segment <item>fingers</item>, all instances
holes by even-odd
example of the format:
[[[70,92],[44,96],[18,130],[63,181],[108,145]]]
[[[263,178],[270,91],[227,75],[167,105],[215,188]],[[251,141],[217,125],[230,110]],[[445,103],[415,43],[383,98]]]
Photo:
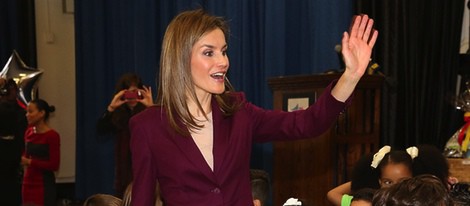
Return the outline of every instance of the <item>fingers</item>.
[[[150,94],[151,96],[151,87],[144,87],[146,92]]]
[[[369,18],[368,15],[363,14],[365,15],[358,15],[354,16],[353,23],[350,30],[350,37],[353,38],[357,38],[362,40],[368,43],[368,45],[374,45],[377,38],[377,32],[374,28],[373,30],[374,20]]]
[[[374,29],[372,32],[373,32],[372,36],[369,41],[368,44],[371,48],[372,47],[375,45],[378,35],[378,31]]]
[[[351,37],[356,37],[358,32],[359,26],[361,19],[361,17],[357,15],[356,14],[353,18],[352,25],[350,28],[350,32],[349,32]]]
[[[364,33],[362,37],[363,41],[364,41],[368,42],[369,40],[369,39],[371,32],[373,29],[374,20],[372,19],[368,19],[365,25],[363,31],[364,29]],[[362,24],[361,25],[362,27]]]
[[[120,91],[114,95],[114,96],[110,104],[112,107],[116,108],[120,106],[121,105],[126,102],[126,101],[121,98],[126,90],[122,90]]]
[[[147,96],[151,97],[152,95],[151,87],[143,86],[143,88],[138,90],[145,96]]]
[[[340,52],[344,52],[346,48],[349,48],[348,41],[349,43],[349,34],[346,32],[343,33],[342,44],[342,51]]]
[[[119,92],[115,94],[114,99],[120,99],[121,97],[127,90],[123,90],[119,91]]]
[[[143,98],[141,99],[136,100],[147,106],[148,107],[153,105],[153,101],[152,97],[153,99],[151,88],[150,86],[146,87],[147,86],[143,86],[143,89],[141,89],[143,96]]]
[[[361,15],[360,19],[359,23],[360,22],[358,30],[357,37],[364,40],[364,36],[366,25],[367,27],[368,21],[369,19],[367,15]],[[367,39],[366,40],[367,42]]]

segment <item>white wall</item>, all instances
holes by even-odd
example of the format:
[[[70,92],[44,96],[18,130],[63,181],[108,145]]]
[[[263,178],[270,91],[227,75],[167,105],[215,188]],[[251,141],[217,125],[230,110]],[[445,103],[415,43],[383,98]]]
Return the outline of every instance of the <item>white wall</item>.
[[[470,10],[467,6],[469,0],[466,0],[465,2],[465,6],[463,20],[462,31],[461,38],[461,42],[460,53],[466,53],[470,48]]]
[[[65,13],[63,9],[64,2],[71,3],[69,10],[73,9],[73,0],[35,0],[37,53],[38,67],[44,71],[38,82],[39,97],[47,101],[56,107],[56,111],[52,114],[49,122],[51,127],[57,130],[61,137],[61,161],[60,168],[57,174],[57,182],[75,182],[75,157],[76,123],[75,67],[74,24],[74,17],[73,13]]]

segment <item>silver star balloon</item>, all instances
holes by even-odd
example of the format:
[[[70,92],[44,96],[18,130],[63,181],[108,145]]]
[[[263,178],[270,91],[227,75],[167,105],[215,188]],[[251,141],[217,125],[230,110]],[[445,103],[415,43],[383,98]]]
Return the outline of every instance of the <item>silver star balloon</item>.
[[[36,98],[37,88],[36,90],[36,85],[39,78],[42,74],[43,70],[27,66],[22,60],[17,52],[14,49],[12,54],[1,71],[0,73],[0,77],[7,79],[12,78],[17,83],[19,90],[18,97],[22,102],[26,104],[33,99]]]

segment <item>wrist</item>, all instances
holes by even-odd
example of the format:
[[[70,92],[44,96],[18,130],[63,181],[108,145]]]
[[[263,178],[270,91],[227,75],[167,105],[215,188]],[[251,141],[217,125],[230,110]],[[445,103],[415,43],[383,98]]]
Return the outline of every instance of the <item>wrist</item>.
[[[347,83],[357,84],[357,82],[359,82],[364,73],[350,71],[350,69],[346,68],[342,76],[344,82]]]

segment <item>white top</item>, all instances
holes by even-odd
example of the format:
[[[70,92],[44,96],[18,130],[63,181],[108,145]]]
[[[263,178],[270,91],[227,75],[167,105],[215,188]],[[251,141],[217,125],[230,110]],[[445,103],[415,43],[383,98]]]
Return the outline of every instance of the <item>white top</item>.
[[[202,124],[205,126],[199,130],[191,131],[191,135],[194,141],[202,154],[208,165],[211,169],[213,172],[213,155],[212,150],[213,152],[213,128],[212,113],[208,113],[210,114],[207,114],[208,120],[206,120],[203,116],[201,119],[197,118],[198,124]]]

